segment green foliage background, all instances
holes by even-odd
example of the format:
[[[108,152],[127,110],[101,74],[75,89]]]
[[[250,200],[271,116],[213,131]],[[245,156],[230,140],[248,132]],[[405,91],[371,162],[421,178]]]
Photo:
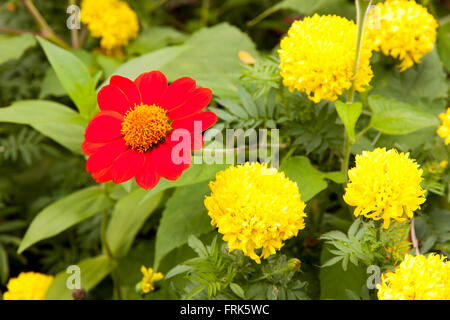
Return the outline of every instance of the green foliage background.
[[[328,267],[320,267],[333,258],[333,245],[351,234],[352,214],[342,200],[344,177],[339,171],[345,127],[353,138],[370,123],[371,129],[352,146],[352,155],[379,147],[393,147],[411,154],[425,170],[424,187],[428,190],[427,201],[417,216],[416,226],[422,252],[436,251],[450,255],[450,199],[448,171],[439,168],[440,161],[449,161],[449,150],[435,133],[439,122],[437,117],[448,105],[450,58],[450,8],[442,1],[419,1],[435,14],[440,23],[436,48],[423,58],[423,62],[402,73],[395,68],[393,62],[379,54],[374,55],[372,63],[375,75],[369,95],[362,95],[349,112],[336,103],[324,102],[315,105],[300,93],[290,93],[282,85],[278,70],[277,45],[293,20],[313,13],[338,14],[353,19],[355,8],[352,0],[302,0],[150,1],[130,0],[129,4],[138,12],[142,31],[125,49],[122,56],[108,57],[96,50],[99,41],[89,36],[83,49],[65,50],[45,39],[28,34],[12,35],[0,32],[0,291],[4,291],[7,280],[23,271],[35,271],[57,275],[47,294],[47,299],[71,299],[71,291],[66,288],[66,266],[74,264],[80,265],[83,285],[90,299],[109,299],[113,297],[111,271],[117,270],[123,299],[141,299],[134,288],[141,278],[140,265],[152,266],[167,275],[158,288],[144,299],[216,298],[239,299],[374,299],[374,293],[364,289],[367,276],[365,266],[349,256]],[[210,109],[218,115],[217,129],[234,128],[280,128],[281,170],[298,185],[307,207],[306,229],[287,242],[280,253],[257,266],[238,253],[228,254],[220,237],[211,225],[202,201],[209,192],[208,182],[227,165],[194,165],[176,181],[163,180],[152,190],[144,191],[132,183],[96,185],[84,168],[85,158],[81,152],[84,130],[90,118],[97,112],[96,92],[114,73],[134,79],[142,71],[161,70],[172,81],[182,76],[194,77],[199,86],[211,88],[214,94]],[[67,18],[65,1],[36,0],[35,4],[55,32],[70,44],[70,31],[64,26]],[[0,4],[0,25],[35,32],[40,31],[18,0]],[[101,211],[110,215],[105,236],[115,259],[111,260],[102,249],[100,238]],[[237,58],[240,50],[248,51],[257,61],[254,66],[246,66]],[[301,271],[289,268],[290,258],[301,259]],[[208,152],[226,147],[216,141],[204,147]],[[342,232],[335,238],[322,238],[327,231]],[[14,12],[7,9],[8,3],[16,3]]]

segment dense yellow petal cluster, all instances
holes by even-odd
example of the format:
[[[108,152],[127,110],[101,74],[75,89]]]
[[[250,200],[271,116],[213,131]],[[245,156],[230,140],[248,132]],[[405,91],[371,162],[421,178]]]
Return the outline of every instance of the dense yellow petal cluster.
[[[391,219],[402,222],[409,218],[413,217],[413,212],[418,209],[425,200],[424,195],[425,191],[421,188],[420,183],[422,180],[422,171],[414,160],[409,158],[409,154],[399,153],[395,149],[387,150],[384,148],[378,148],[371,152],[365,151],[360,155],[356,155],[356,166],[348,171],[349,182],[347,185],[344,196],[345,202],[351,206],[356,206],[354,213],[355,217],[361,215],[375,220],[384,219],[384,228],[388,228]]]
[[[445,113],[440,113],[439,117],[442,123],[438,128],[437,133],[439,136],[445,139],[445,143],[447,146],[450,142],[450,108],[448,108]]]
[[[450,300],[450,262],[445,260],[445,257],[435,254],[431,254],[426,257],[422,255],[416,256],[407,255],[400,265],[396,268],[394,272],[390,271],[382,275],[381,283],[377,286],[378,290],[378,298],[381,300]]]
[[[369,14],[367,22],[367,37],[375,44],[375,50],[380,51],[385,55],[389,55],[400,60],[399,69],[403,71],[410,67],[415,63],[420,63],[420,59],[427,53],[433,49],[436,38],[436,31],[438,24],[434,17],[423,7],[414,1],[404,0],[388,0],[383,3],[379,3]]]
[[[291,91],[297,90],[306,93],[311,100],[317,103],[324,99],[335,101],[345,90],[350,88],[352,84],[356,52],[356,44],[357,28],[355,24],[345,18],[333,15],[322,16],[315,14],[314,16],[305,18],[301,21],[294,21],[288,32],[288,36],[283,39],[280,44],[281,49],[278,51],[281,62],[280,66],[283,83]],[[373,75],[370,65],[370,59],[372,52],[370,43],[363,40],[359,66],[355,81],[355,90],[364,92],[364,87],[369,85]]]
[[[139,26],[137,15],[129,6],[126,2],[119,0],[83,0],[81,6],[80,18],[83,23],[86,24],[93,37],[101,38],[100,46],[109,51],[119,48],[128,44],[130,39],[137,37]]]
[[[301,199],[297,184],[288,179],[282,172],[278,172],[275,168],[268,168],[266,164],[252,163],[236,166],[232,166],[216,175],[216,181],[209,184],[212,192],[205,200],[205,205],[212,220],[211,224],[218,227],[218,232],[224,235],[223,239],[228,242],[229,251],[240,249],[247,256],[259,263],[261,258],[266,258],[273,254],[283,246],[283,241],[297,235],[298,231],[304,228],[305,204]],[[262,248],[260,256],[254,251]]]
[[[154,283],[163,279],[163,274],[159,272],[154,272],[153,268],[148,268],[148,270],[145,266],[141,266],[141,271],[143,274],[143,278],[141,282],[140,283],[140,287],[143,293],[149,293],[155,290]]]
[[[5,300],[44,300],[47,291],[54,278],[53,276],[39,273],[31,272],[21,272],[17,278],[11,278],[8,283],[7,286],[8,291],[4,293],[3,298]]]

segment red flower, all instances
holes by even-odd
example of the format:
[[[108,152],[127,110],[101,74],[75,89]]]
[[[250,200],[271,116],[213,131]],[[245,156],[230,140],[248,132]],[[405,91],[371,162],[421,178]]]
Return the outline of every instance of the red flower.
[[[108,84],[100,90],[97,97],[99,107],[101,111],[92,118],[85,132],[85,140],[82,146],[84,152],[89,158],[86,164],[86,168],[97,182],[106,182],[111,180],[115,183],[121,183],[129,180],[134,177],[138,185],[145,189],[153,188],[159,181],[161,177],[171,180],[175,180],[179,178],[183,171],[189,167],[191,162],[191,150],[200,150],[203,146],[203,140],[201,132],[211,127],[217,120],[217,116],[213,112],[202,111],[210,102],[212,95],[211,90],[204,88],[196,88],[196,82],[192,79],[187,77],[181,78],[168,85],[166,77],[160,71],[154,71],[147,73],[141,74],[134,82],[121,76],[113,76]],[[179,136],[180,132],[188,133],[188,148],[182,149],[180,154],[180,147],[174,148],[182,141]],[[180,162],[180,157],[185,160]]]

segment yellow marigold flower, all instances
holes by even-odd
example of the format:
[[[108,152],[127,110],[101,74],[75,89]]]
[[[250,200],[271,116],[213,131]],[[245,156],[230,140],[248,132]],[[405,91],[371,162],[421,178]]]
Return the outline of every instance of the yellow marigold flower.
[[[31,272],[21,272],[17,278],[11,278],[7,284],[8,291],[4,293],[3,298],[5,300],[44,300],[47,291],[54,278],[53,276],[39,273]]]
[[[390,271],[382,275],[381,283],[377,285],[378,291],[378,298],[381,300],[450,300],[450,262],[446,258],[436,254],[431,254],[426,257],[422,255],[416,256],[407,255],[400,265],[396,268],[394,272]]]
[[[297,235],[298,231],[304,228],[305,204],[301,199],[297,184],[288,179],[282,172],[278,172],[275,168],[268,168],[266,164],[254,163],[248,163],[238,166],[232,166],[216,175],[216,182],[211,181],[209,185],[212,192],[211,196],[207,196],[204,202],[212,220],[211,224],[218,227],[218,232],[224,235],[223,240],[228,242],[229,251],[240,249],[246,255],[257,262],[261,262],[260,258],[266,258],[273,254],[283,246],[283,241]],[[260,256],[254,251],[258,249],[262,249]]]
[[[410,67],[415,63],[420,63],[420,59],[427,53],[433,49],[436,38],[436,31],[438,24],[434,17],[423,7],[414,1],[404,0],[388,0],[383,3],[379,3],[369,14],[367,22],[367,33],[368,39],[374,43],[376,51],[381,51],[385,55],[389,55],[400,60],[399,69],[403,71]]]
[[[163,274],[159,272],[154,272],[152,268],[148,268],[148,270],[145,266],[141,266],[141,271],[143,274],[143,278],[141,282],[140,283],[140,287],[143,293],[149,293],[155,290],[154,283],[163,279]]]
[[[119,0],[83,0],[81,6],[80,18],[83,23],[86,24],[93,37],[101,38],[100,46],[109,51],[113,51],[118,48],[127,45],[129,41],[137,36],[139,29],[138,19],[136,14],[129,6],[126,2]]]
[[[305,18],[301,21],[294,21],[288,32],[288,36],[283,39],[280,44],[281,49],[278,51],[281,62],[280,67],[284,85],[288,87],[291,92],[295,90],[307,93],[308,98],[317,103],[324,99],[335,101],[345,90],[350,88],[352,84],[356,50],[356,42],[357,28],[354,22],[350,21],[345,18],[333,15],[322,16],[315,14],[314,16]],[[370,66],[371,46],[367,41],[363,40],[358,70],[355,81],[355,90],[364,92],[364,87],[368,86],[373,76],[372,70]]]
[[[422,180],[422,169],[419,169],[415,160],[409,158],[409,154],[399,153],[394,148],[388,151],[384,148],[378,148],[371,152],[365,151],[360,155],[356,155],[356,166],[348,171],[349,181],[346,188],[344,198],[345,202],[351,206],[356,206],[354,213],[355,216],[363,215],[368,218],[376,220],[384,219],[384,228],[389,228],[390,218],[400,222],[413,217],[413,212],[421,207],[419,206],[426,201],[423,195],[426,191],[421,188],[420,183]]]
[[[441,119],[442,125],[438,127],[437,133],[440,137],[445,138],[445,143],[447,146],[450,142],[450,108],[448,108],[445,113],[441,113],[439,116],[440,121]]]
[[[446,168],[448,165],[448,161],[446,160],[442,160],[444,161],[441,161],[439,165],[441,166],[439,167]]]

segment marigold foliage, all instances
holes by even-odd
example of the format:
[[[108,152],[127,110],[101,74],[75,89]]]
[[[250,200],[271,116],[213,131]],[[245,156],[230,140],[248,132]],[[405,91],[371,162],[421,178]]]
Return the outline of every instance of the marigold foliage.
[[[437,133],[439,136],[445,139],[445,143],[447,146],[450,142],[450,108],[448,109],[447,109],[445,113],[440,113],[439,117],[442,123],[438,128]]]
[[[218,232],[224,235],[223,240],[228,242],[229,251],[240,249],[246,255],[260,264],[262,258],[266,258],[276,253],[283,245],[283,241],[296,236],[299,230],[304,228],[305,204],[302,200],[296,183],[291,181],[282,173],[273,168],[268,168],[266,164],[255,163],[242,165],[230,167],[224,171],[219,172],[216,176],[216,181],[210,182],[211,196],[206,197],[205,205],[212,220],[211,224],[218,227]],[[262,249],[260,256],[254,251],[258,249]]]
[[[426,8],[418,4],[414,1],[404,0],[388,0],[383,3],[379,3],[369,14],[367,22],[367,33],[368,39],[374,43],[376,51],[381,51],[383,54],[391,56],[400,60],[399,69],[403,71],[410,67],[415,63],[420,63],[420,59],[427,53],[433,49],[436,38],[436,31],[438,24],[434,17],[429,13]]]
[[[352,86],[353,74],[356,52],[356,40],[357,28],[355,24],[345,18],[333,15],[322,16],[315,14],[314,16],[305,18],[301,21],[294,21],[288,32],[288,36],[283,39],[280,44],[281,49],[278,51],[281,62],[280,67],[284,85],[288,87],[291,92],[296,90],[307,93],[308,98],[317,103],[324,99],[335,101],[344,91]],[[371,44],[363,39],[358,71],[355,80],[355,90],[364,92],[364,87],[369,85],[373,75],[370,64],[371,50]]]
[[[388,228],[391,219],[401,222],[413,217],[413,212],[421,207],[419,206],[425,202],[424,194],[425,192],[420,185],[422,178],[422,169],[419,169],[415,160],[409,158],[409,154],[399,153],[395,149],[387,150],[384,148],[378,148],[371,152],[364,151],[361,155],[356,155],[356,166],[348,171],[349,181],[346,188],[344,196],[345,202],[351,206],[355,206],[354,216],[362,215],[375,220],[384,219],[384,228]]]
[[[21,272],[18,277],[10,279],[7,285],[8,291],[3,294],[4,300],[44,300],[47,291],[54,278],[53,276],[39,273],[31,272]]]
[[[141,266],[141,271],[143,274],[143,278],[141,282],[140,283],[140,287],[143,293],[147,294],[155,290],[154,283],[163,279],[163,274],[159,272],[154,272],[153,268],[148,268],[148,270],[145,266]]]
[[[130,39],[137,37],[139,29],[139,22],[136,14],[129,6],[126,2],[119,0],[83,0],[81,7],[80,18],[83,23],[86,24],[93,37],[101,38],[100,46],[109,51],[119,48],[128,44]]]
[[[381,300],[450,300],[450,262],[444,257],[433,253],[426,257],[422,255],[416,256],[407,255],[400,265],[396,268],[394,272],[390,271],[382,275],[381,283],[377,285],[378,291],[378,298]]]

